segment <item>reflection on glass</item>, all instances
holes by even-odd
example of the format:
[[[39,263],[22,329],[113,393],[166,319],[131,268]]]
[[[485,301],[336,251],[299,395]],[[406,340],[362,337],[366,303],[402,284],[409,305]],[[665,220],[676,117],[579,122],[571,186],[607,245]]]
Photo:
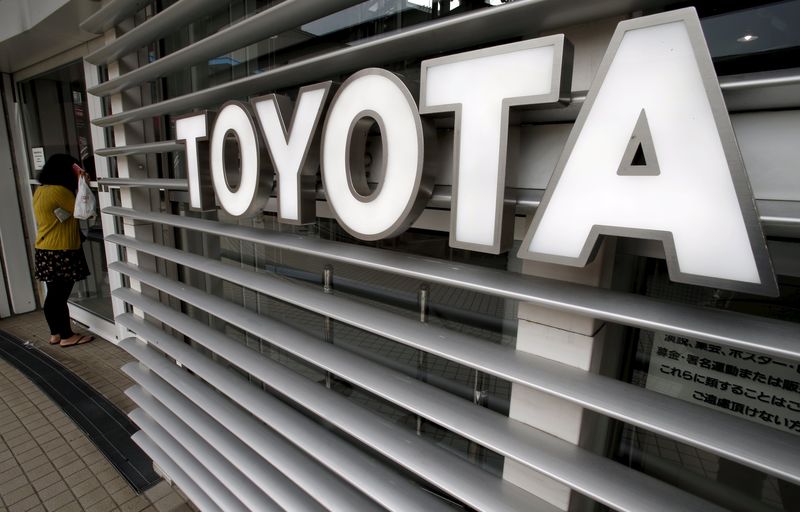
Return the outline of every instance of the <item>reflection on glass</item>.
[[[91,274],[85,280],[77,282],[70,297],[70,302],[83,308],[105,319],[113,322],[113,312],[111,300],[110,285],[105,254],[104,240],[101,226],[98,217],[87,221],[81,221],[81,228],[86,237],[82,246]]]
[[[334,294],[420,322],[419,289],[427,283],[429,298],[426,319],[429,323],[483,339],[487,343],[512,344],[516,334],[516,304],[485,295],[338,262],[333,263],[317,257],[227,238],[204,236],[205,242],[196,241],[210,254],[218,252],[218,258],[225,263],[288,281],[299,286],[323,291],[323,269],[332,264],[332,286]],[[223,297],[229,301],[289,326],[324,343],[330,343],[391,371],[419,380],[467,401],[476,403],[504,415],[508,414],[511,386],[509,382],[481,373],[447,359],[424,353],[416,349],[281,301],[229,282],[208,283],[205,276],[192,276],[192,272],[184,268],[184,279]],[[189,313],[217,327],[249,347],[285,365],[304,376],[343,395],[374,413],[414,431],[495,475],[502,474],[503,457],[417,416],[275,347],[267,341],[228,324],[224,320],[204,315],[190,309]],[[503,268],[507,265],[508,255],[492,256],[452,250],[447,245],[447,234],[412,230],[394,240],[364,244],[395,251]],[[248,219],[236,219],[220,211],[215,213],[221,222],[244,225],[267,231],[289,231],[332,240],[343,240],[349,237],[333,220],[321,219],[314,225],[297,227],[280,225],[272,214]]]

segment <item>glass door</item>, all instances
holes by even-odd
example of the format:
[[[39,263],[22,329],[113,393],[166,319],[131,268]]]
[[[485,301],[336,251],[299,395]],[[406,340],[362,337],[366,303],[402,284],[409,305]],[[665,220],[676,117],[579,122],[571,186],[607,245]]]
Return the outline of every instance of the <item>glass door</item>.
[[[19,83],[19,94],[21,102],[31,174],[31,194],[39,184],[34,180],[47,158],[53,154],[66,153],[78,159],[91,176],[93,190],[97,193],[94,160],[90,134],[90,124],[82,62],[77,61],[33,78]],[[86,280],[77,282],[69,302],[103,318],[113,321],[110,291],[103,240],[102,226],[98,217],[80,222],[85,238],[83,249],[92,274]]]

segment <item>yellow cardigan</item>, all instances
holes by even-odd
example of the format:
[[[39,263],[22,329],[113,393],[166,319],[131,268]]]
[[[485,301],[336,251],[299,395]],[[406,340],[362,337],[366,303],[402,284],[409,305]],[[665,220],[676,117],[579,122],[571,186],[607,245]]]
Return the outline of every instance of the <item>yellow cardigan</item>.
[[[72,217],[75,201],[75,197],[69,189],[59,185],[42,185],[37,188],[33,196],[33,202],[34,212],[38,228],[35,246],[37,249],[54,250],[70,250],[79,249],[81,245],[78,220]],[[63,222],[59,221],[54,212],[58,207],[69,213],[70,217]]]

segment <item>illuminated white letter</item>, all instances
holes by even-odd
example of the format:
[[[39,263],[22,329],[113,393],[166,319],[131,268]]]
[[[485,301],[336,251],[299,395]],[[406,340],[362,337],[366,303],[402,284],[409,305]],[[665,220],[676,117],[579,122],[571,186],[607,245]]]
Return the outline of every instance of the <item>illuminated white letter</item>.
[[[420,113],[455,112],[454,162],[451,213],[450,246],[497,254],[508,249],[512,237],[513,203],[505,201],[505,175],[509,108],[515,106],[556,103],[566,96],[565,92],[570,85],[571,62],[561,63],[571,59],[571,47],[561,34],[423,61],[421,67],[421,90]]]
[[[234,216],[249,216],[260,212],[266,204],[272,184],[272,171],[268,170],[262,173],[260,156],[263,150],[247,105],[239,102],[232,101],[224,104],[216,118],[211,139],[210,160],[212,172],[213,185],[221,206],[225,211]],[[229,132],[237,138],[239,157],[239,180],[235,187],[230,186],[226,166],[224,151],[226,138]]]
[[[423,172],[424,135],[422,122],[412,95],[403,83],[393,74],[381,69],[372,68],[363,70],[349,77],[342,85],[333,100],[325,123],[322,144],[322,176],[328,203],[344,229],[356,237],[365,240],[374,240],[398,235],[408,227],[421,212],[430,196],[431,185],[428,173]],[[367,137],[374,124],[378,124],[383,147],[381,154],[382,162],[372,162],[381,167],[383,177],[374,192],[369,188],[365,171],[365,150]]]
[[[190,207],[205,211],[215,209],[212,183],[208,163],[208,152],[209,148],[207,134],[208,116],[206,112],[198,114],[192,114],[176,118],[175,122],[176,140],[185,142],[186,170],[189,188]]]
[[[279,98],[274,94],[252,100],[256,113],[277,177],[278,218],[280,222],[292,224],[306,224],[315,222],[316,217],[315,202],[317,169],[319,164],[319,136],[315,135],[331,82],[326,82],[301,88],[298,94],[297,103],[288,131],[278,104]]]
[[[600,234],[662,240],[672,280],[757,293],[776,294],[777,288],[743,164],[695,9],[685,9],[622,22],[619,24],[520,251],[519,257],[578,266],[586,265]]]

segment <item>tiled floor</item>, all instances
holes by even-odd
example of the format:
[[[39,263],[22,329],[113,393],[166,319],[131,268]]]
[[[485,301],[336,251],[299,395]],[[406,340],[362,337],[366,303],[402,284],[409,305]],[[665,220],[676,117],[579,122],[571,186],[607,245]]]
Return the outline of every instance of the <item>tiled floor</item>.
[[[59,511],[187,512],[193,510],[175,490],[163,481],[142,495],[136,495],[127,483],[68,416],[19,371],[0,359],[0,512]],[[47,330],[41,313],[32,313],[0,321],[0,328],[32,343],[52,356],[92,385],[124,411],[134,408],[133,404],[122,392],[131,382],[118,368],[132,359],[120,349],[102,339],[86,345],[64,349],[47,345]]]

